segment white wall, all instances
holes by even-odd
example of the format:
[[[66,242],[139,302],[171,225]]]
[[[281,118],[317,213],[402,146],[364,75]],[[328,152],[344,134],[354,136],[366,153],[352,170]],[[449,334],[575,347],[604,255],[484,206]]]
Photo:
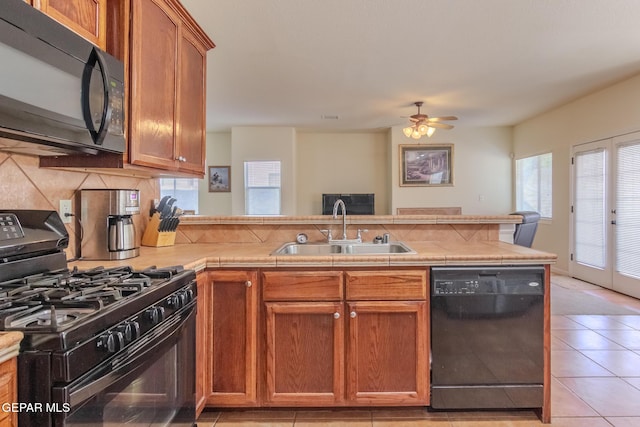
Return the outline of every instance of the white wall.
[[[317,215],[322,213],[322,193],[375,193],[375,212],[380,215],[389,214],[390,175],[387,149],[389,136],[386,132],[323,133],[317,132],[297,132],[298,196],[297,215]]]
[[[206,154],[206,173],[204,179],[199,182],[199,194],[198,201],[199,203],[198,214],[211,215],[231,215],[231,192],[208,192],[208,166],[231,166],[231,132],[219,133],[215,133],[211,132],[206,135],[207,139]],[[232,182],[231,190],[234,191],[236,182]]]
[[[467,127],[457,126],[453,129],[445,131],[439,130],[430,138],[423,137],[419,142],[426,145],[433,144],[453,144],[453,186],[436,186],[414,187],[400,186],[399,145],[414,145],[417,141],[405,137],[400,126],[393,128],[391,134],[391,154],[392,211],[395,215],[397,207],[461,207],[463,214],[499,215],[508,214],[512,209],[512,166],[511,151],[512,127]]]
[[[488,127],[466,128],[458,126],[452,130],[437,132],[423,144],[454,143],[454,187],[399,187],[399,145],[416,143],[403,135],[400,127],[384,132],[298,132],[292,137],[291,128],[249,127],[234,128],[232,133],[207,133],[207,165],[231,165],[232,179],[232,193],[208,193],[207,179],[202,181],[200,187],[200,215],[238,215],[244,213],[243,164],[244,160],[272,160],[277,157],[283,160],[283,186],[285,168],[295,175],[290,175],[295,185],[295,194],[283,193],[283,201],[295,203],[285,214],[292,215],[311,215],[321,213],[321,193],[376,193],[376,214],[394,214],[397,207],[420,207],[461,206],[464,214],[505,214],[512,210],[511,170],[511,127]]]
[[[231,134],[231,173],[232,177],[231,208],[232,215],[244,215],[245,211],[244,182],[244,161],[260,161],[281,160],[281,215],[296,215],[296,133],[294,128],[286,127],[256,127],[233,127]]]
[[[533,247],[556,253],[559,259],[555,267],[557,271],[569,272],[570,238],[570,159],[571,147],[577,144],[615,136],[640,129],[640,74],[629,79],[579,99],[519,124],[514,129],[514,156],[518,158],[550,151],[553,155],[553,218],[550,222],[540,224]]]

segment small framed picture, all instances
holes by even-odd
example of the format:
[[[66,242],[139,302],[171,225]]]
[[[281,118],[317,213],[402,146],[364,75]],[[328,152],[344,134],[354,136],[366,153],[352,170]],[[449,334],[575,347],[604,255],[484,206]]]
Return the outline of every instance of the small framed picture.
[[[231,192],[230,173],[230,166],[209,166],[208,171],[209,192]]]
[[[453,144],[443,144],[441,145],[400,145],[400,171],[401,175],[400,186],[453,186]]]

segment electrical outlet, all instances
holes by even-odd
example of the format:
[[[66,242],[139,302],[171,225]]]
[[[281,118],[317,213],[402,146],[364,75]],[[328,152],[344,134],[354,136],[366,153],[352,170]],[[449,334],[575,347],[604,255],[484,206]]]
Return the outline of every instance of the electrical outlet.
[[[70,200],[60,200],[59,214],[64,224],[65,223],[71,223],[72,221],[72,201]]]

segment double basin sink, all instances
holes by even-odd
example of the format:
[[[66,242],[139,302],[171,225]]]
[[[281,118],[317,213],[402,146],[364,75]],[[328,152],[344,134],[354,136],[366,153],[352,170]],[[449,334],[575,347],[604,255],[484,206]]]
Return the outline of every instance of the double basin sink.
[[[302,244],[291,242],[283,245],[270,255],[292,255],[315,256],[346,255],[382,255],[405,254],[415,254],[416,252],[401,242],[379,243],[341,243],[337,242],[325,243],[306,243]]]

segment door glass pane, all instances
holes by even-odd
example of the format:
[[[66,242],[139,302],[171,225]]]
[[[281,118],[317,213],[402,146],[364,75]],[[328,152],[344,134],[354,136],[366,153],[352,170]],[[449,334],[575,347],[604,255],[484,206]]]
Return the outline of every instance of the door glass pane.
[[[575,171],[576,175],[575,188],[575,203],[574,207],[575,219],[575,254],[576,262],[597,268],[604,269],[606,265],[606,226],[605,222],[606,216],[605,210],[606,206],[605,176],[606,154],[604,149],[577,153],[575,159]]]
[[[616,238],[616,271],[625,275],[640,278],[640,155],[640,143],[635,143],[631,145],[619,146],[617,150],[616,194],[616,212],[615,216],[616,222],[615,230]]]

